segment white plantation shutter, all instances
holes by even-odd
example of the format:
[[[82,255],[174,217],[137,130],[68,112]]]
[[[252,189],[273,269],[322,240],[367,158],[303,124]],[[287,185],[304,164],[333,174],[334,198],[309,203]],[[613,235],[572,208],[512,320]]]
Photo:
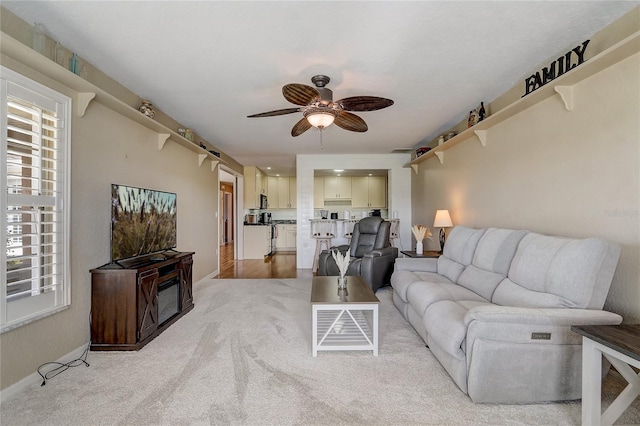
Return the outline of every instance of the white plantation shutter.
[[[69,187],[69,114],[71,102],[69,98],[2,67],[0,80],[1,92],[2,141],[0,149],[2,159],[0,176],[2,208],[1,247],[2,264],[0,286],[0,330],[4,331],[63,309],[70,303],[70,289],[68,263],[68,212],[64,209]]]

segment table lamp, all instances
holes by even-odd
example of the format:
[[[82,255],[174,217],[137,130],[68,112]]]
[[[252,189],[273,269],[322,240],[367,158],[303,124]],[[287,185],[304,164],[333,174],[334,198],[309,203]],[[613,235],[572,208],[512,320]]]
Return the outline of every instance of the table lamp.
[[[440,253],[443,253],[445,242],[445,232],[444,228],[453,226],[450,215],[448,210],[437,210],[435,217],[434,223],[434,227],[441,227],[439,234],[439,240],[441,248]]]

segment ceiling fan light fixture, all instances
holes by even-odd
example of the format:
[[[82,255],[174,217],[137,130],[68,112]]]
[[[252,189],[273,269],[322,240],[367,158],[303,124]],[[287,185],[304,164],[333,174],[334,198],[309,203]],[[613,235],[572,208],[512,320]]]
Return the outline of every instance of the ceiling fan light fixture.
[[[327,112],[317,111],[319,112],[313,112],[306,115],[306,118],[310,124],[314,127],[322,129],[328,127],[333,123],[335,118],[335,114]]]

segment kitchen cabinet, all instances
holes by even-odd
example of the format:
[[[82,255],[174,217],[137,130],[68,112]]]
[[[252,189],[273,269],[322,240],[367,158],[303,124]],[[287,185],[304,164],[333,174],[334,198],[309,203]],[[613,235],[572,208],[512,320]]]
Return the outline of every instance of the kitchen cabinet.
[[[364,177],[352,177],[352,208],[386,208],[387,204],[387,192],[386,177],[382,176],[368,176]]]
[[[314,177],[314,209],[324,209],[324,178],[320,177]]]
[[[271,253],[271,225],[249,225],[244,227],[244,259],[263,259]]]
[[[252,166],[244,166],[244,209],[256,209],[260,207],[260,194],[266,194],[267,181],[266,181],[267,177],[259,168]]]
[[[324,177],[324,199],[330,199],[334,200],[351,199],[352,197],[352,181],[351,177],[344,177],[333,176],[329,177]]]
[[[279,193],[278,182],[279,178],[274,176],[268,176],[267,179],[267,191],[266,191],[268,207],[270,209],[279,208]]]
[[[296,249],[297,241],[296,243],[297,233],[297,224],[278,224],[277,228],[276,251],[292,251]]]
[[[287,208],[296,208],[296,200],[297,196],[296,185],[296,177],[279,177],[277,181],[277,185],[278,201],[277,207],[282,209]]]

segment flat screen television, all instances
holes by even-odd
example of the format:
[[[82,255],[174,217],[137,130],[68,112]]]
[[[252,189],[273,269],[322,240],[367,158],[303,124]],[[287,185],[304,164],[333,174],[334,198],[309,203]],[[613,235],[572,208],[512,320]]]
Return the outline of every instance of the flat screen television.
[[[133,187],[124,185],[112,184],[111,191],[111,261],[114,262],[125,259],[159,252],[175,248],[177,244],[177,197],[175,193]]]

